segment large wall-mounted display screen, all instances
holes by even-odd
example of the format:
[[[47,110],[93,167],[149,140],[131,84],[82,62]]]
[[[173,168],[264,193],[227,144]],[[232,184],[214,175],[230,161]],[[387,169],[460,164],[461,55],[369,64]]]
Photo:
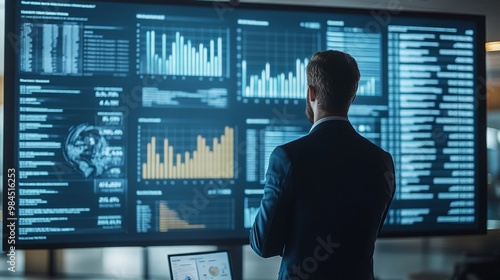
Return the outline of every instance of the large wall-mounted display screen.
[[[397,192],[381,234],[393,236],[477,233],[485,230],[485,108],[484,17],[441,14],[405,13],[398,10],[378,11],[215,2],[167,1],[7,1],[6,6],[5,125],[4,222],[15,224],[14,231],[4,227],[4,246],[10,246],[9,237],[14,233],[16,248],[44,248],[98,246],[245,243],[263,192],[263,183],[270,153],[276,146],[307,134],[311,126],[304,115],[307,86],[305,71],[308,60],[317,50],[334,49],[348,52],[357,60],[361,73],[359,89],[349,117],[357,131],[392,154],[396,165]]]

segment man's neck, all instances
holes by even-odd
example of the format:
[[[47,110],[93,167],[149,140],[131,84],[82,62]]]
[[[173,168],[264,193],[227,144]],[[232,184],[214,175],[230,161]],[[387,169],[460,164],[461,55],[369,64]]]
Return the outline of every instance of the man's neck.
[[[349,122],[349,121],[345,115],[339,114],[330,114],[316,120],[310,129],[310,132],[314,130],[314,128],[321,124],[321,123],[333,120],[340,121],[345,121]]]
[[[318,114],[315,114],[314,121],[315,122],[316,122],[321,119],[327,117],[334,117],[332,116],[339,117],[348,118],[347,115],[347,113],[342,112],[318,112]]]

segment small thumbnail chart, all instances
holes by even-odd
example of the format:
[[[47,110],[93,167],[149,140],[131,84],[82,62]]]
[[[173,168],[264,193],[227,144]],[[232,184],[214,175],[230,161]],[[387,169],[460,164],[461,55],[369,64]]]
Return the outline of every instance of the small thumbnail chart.
[[[237,38],[239,46],[239,56],[241,60],[239,64],[239,73],[240,79],[239,84],[238,97],[240,100],[253,98],[264,99],[304,99],[307,88],[306,67],[312,54],[321,48],[321,36],[318,31],[314,30],[309,32],[275,31],[268,31],[237,29]]]
[[[235,131],[233,127],[226,126],[219,128],[189,127],[141,127],[139,129],[139,139],[140,153],[139,158],[141,163],[139,167],[140,179],[145,180],[190,179],[231,179],[235,178],[235,152],[234,148],[235,142]]]
[[[337,26],[328,26],[326,40],[328,49],[338,50],[347,52],[357,60],[359,70],[362,74],[359,83],[357,96],[382,96],[382,88],[381,79],[382,67],[381,42],[382,38],[380,33],[368,33],[364,28]]]
[[[229,30],[226,28],[210,28],[200,27],[196,28],[182,27],[150,26],[139,25],[137,29],[137,35],[139,38],[137,45],[137,50],[140,55],[140,62],[138,66],[138,74],[155,75],[207,77],[216,78],[229,77],[229,48],[228,44],[229,36]]]

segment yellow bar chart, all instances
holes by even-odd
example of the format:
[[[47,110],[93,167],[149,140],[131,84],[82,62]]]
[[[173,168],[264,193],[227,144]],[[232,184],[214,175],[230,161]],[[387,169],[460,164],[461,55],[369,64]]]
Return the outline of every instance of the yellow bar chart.
[[[160,140],[153,136],[149,140],[147,147],[147,151],[146,162],[142,162],[142,179],[153,179],[157,180],[166,179],[216,179],[214,178],[227,179],[234,178],[234,129],[230,127],[225,126],[223,135],[209,140],[201,135],[196,135],[196,147],[194,151],[175,151],[168,138]],[[159,145],[163,145],[163,149],[160,149]]]
[[[190,229],[202,229],[206,227],[205,225],[201,224],[190,224],[186,221],[181,219],[178,214],[178,213],[171,209],[169,207],[166,202],[161,202],[159,205],[159,232],[168,232],[169,230]]]

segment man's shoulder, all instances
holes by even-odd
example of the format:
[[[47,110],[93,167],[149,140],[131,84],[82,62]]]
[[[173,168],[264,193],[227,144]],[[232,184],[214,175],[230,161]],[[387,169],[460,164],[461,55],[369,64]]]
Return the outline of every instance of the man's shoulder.
[[[363,136],[358,133],[357,134],[359,135],[360,141],[364,143],[365,146],[369,148],[377,151],[383,153],[388,153],[385,150],[378,145],[373,142],[367,138]]]
[[[347,150],[355,150],[362,151],[369,154],[382,154],[386,157],[391,155],[378,145],[359,133],[355,130],[340,130],[341,134],[338,130],[333,129],[331,130],[326,130],[316,131],[282,145],[280,146],[288,153],[293,153],[308,150],[320,150],[327,145],[331,145],[331,143],[337,143],[343,145],[339,148]]]
[[[279,146],[280,147],[286,151],[290,150],[294,150],[299,149],[302,147],[306,147],[308,143],[311,139],[310,134],[307,134],[294,140],[288,142]]]

